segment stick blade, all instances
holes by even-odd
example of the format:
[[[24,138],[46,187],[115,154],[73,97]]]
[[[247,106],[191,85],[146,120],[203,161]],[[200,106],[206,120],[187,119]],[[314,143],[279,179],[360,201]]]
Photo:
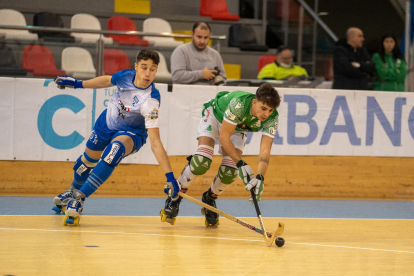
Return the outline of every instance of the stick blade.
[[[278,228],[273,232],[271,237],[270,238],[266,240],[266,244],[269,248],[274,243],[277,237],[281,236],[284,231],[284,223],[281,223],[279,222]]]

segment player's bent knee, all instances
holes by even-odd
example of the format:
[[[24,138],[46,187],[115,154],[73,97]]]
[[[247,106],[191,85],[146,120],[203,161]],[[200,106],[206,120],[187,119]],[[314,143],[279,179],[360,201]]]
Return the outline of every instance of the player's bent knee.
[[[237,169],[235,168],[223,165],[222,164],[219,168],[218,172],[218,176],[220,180],[223,184],[228,184],[226,185],[233,183],[237,177]]]
[[[202,175],[206,173],[210,168],[212,161],[212,160],[206,157],[196,154],[191,159],[190,164],[191,172],[195,175]]]
[[[113,167],[116,167],[121,161],[125,155],[125,150],[126,152],[125,146],[119,141],[114,141],[106,147],[102,154],[102,155],[101,159],[109,165]]]
[[[93,159],[89,157],[85,152],[84,154],[79,157],[76,161],[74,165],[73,169],[77,175],[81,176],[85,175],[89,175],[90,171],[95,167],[99,160]]]

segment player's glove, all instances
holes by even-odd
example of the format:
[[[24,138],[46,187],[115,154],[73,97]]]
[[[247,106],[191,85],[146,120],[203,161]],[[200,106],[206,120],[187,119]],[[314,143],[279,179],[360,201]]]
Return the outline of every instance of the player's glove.
[[[178,195],[179,190],[180,192],[181,187],[179,183],[175,178],[172,172],[169,173],[165,174],[167,178],[167,182],[165,186],[164,187],[164,193],[165,193],[172,198],[173,201],[177,199]]]
[[[59,76],[55,78],[54,81],[60,89],[65,89],[66,87],[71,88],[77,89],[80,88],[84,88],[83,85],[83,81],[79,81],[75,78],[68,76]]]
[[[238,169],[238,175],[241,180],[242,180],[244,185],[247,185],[254,176],[254,174],[250,166],[245,163],[241,158],[236,164],[236,165]]]
[[[264,178],[262,174],[257,174],[256,178],[251,179],[250,182],[246,185],[245,190],[249,191],[254,188],[254,192],[256,196],[257,202],[259,202],[261,198],[261,195],[263,191],[264,187]],[[250,195],[249,200],[249,202],[253,203],[253,200]]]

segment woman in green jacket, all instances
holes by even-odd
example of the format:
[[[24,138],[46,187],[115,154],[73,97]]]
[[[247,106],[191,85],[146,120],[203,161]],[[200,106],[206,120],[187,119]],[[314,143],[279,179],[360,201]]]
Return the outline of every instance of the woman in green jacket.
[[[407,71],[406,67],[406,63],[403,56],[398,47],[395,36],[392,34],[387,34],[382,37],[379,53],[374,53],[372,60],[376,63],[377,74],[375,80],[375,90],[384,91],[399,91],[404,92],[405,90],[404,84]]]

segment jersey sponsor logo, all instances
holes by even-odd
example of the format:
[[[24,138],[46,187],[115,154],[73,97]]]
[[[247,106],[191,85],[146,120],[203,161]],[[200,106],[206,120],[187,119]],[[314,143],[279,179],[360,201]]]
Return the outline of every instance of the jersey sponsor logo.
[[[259,121],[257,122],[252,126],[256,127],[260,127],[261,126],[261,122]]]
[[[276,133],[276,129],[274,127],[270,127],[268,130],[269,134],[275,135]]]
[[[242,108],[242,104],[240,102],[236,104],[238,105],[235,106],[236,109]]]
[[[111,150],[108,155],[104,158],[104,161],[109,164],[111,164],[112,161],[116,154],[120,148],[120,145],[116,143],[115,143],[111,145],[113,146],[112,147]]]
[[[210,124],[205,130],[206,131],[212,131],[212,128]]]
[[[139,103],[139,100],[137,96],[135,95],[133,99],[132,105],[134,106]]]
[[[124,119],[125,119],[125,114],[124,116],[123,112],[129,112],[130,110],[130,108],[125,107],[125,106],[122,101],[118,99],[118,107],[117,105],[118,111],[118,115]]]
[[[227,117],[231,120],[235,120],[236,116],[235,115],[231,113],[230,109],[227,109],[225,113]]]
[[[158,109],[156,108],[154,108],[150,113],[148,117],[148,118],[153,119],[157,119],[158,117]]]

